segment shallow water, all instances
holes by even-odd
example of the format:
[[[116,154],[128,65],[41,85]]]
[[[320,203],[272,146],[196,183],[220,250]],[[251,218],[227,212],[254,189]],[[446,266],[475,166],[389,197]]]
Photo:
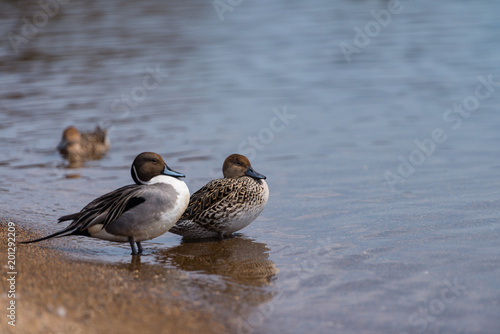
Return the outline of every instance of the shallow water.
[[[61,249],[78,258],[134,268],[148,279],[164,269],[186,275],[187,298],[234,321],[234,332],[247,333],[405,333],[496,333],[499,327],[500,283],[498,208],[500,119],[497,115],[500,84],[476,90],[482,78],[500,81],[498,70],[500,26],[500,4],[494,1],[401,1],[399,8],[386,1],[244,1],[225,13],[221,21],[211,1],[150,1],[146,2],[110,1],[73,1],[60,7],[35,33],[25,35],[17,53],[8,39],[10,33],[23,36],[23,17],[31,19],[40,9],[37,4],[0,2],[0,25],[3,37],[0,52],[0,199],[0,216],[19,220],[48,233],[58,230],[57,217],[77,210],[97,196],[131,182],[129,171],[131,161],[140,151],[158,151],[172,168],[187,174],[186,182],[192,192],[219,175],[224,158],[235,151],[249,156],[256,171],[266,175],[272,196],[263,214],[237,237],[221,242],[185,243],[170,233],[145,244],[146,254],[139,263],[131,262],[128,245],[83,238],[68,240]],[[105,158],[78,169],[67,169],[55,150],[63,128],[71,124],[87,130],[100,123],[110,128],[111,151]],[[394,13],[378,29],[370,12],[389,9]],[[338,45],[343,42],[358,47],[348,62]],[[357,37],[356,26],[364,31],[368,23],[370,41]],[[453,105],[464,104],[461,117]],[[156,69],[156,79],[147,76]],[[385,179],[389,171],[393,184]]]

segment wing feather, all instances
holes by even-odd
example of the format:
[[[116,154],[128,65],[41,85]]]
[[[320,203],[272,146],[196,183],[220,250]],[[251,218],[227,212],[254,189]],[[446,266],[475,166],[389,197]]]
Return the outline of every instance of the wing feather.
[[[94,200],[87,205],[78,213],[63,216],[59,218],[59,222],[69,220],[74,220],[67,228],[73,228],[80,231],[85,230],[97,223],[101,223],[102,218],[103,229],[107,226],[123,215],[123,213],[144,202],[145,198],[140,195],[144,192],[141,189],[142,185],[129,185],[106,194]]]
[[[202,225],[204,225],[196,219],[204,212],[236,192],[235,186],[236,182],[231,179],[218,179],[210,182],[193,194],[192,194],[187,208],[179,220],[191,220]]]

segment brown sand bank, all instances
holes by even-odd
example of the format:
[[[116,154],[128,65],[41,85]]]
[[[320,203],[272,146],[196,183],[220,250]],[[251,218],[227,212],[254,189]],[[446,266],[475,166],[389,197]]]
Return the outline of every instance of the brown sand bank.
[[[140,271],[132,270],[130,266],[112,266],[104,264],[83,262],[70,258],[57,249],[49,248],[46,243],[26,245],[16,244],[15,269],[17,273],[15,281],[16,327],[8,326],[7,310],[10,300],[8,293],[10,285],[6,278],[8,270],[8,223],[3,219],[0,223],[0,258],[3,271],[2,289],[0,293],[1,325],[1,333],[69,333],[73,334],[86,333],[222,333],[229,331],[213,314],[177,297],[182,291],[182,276],[175,270],[161,272],[144,280]],[[22,228],[16,223],[16,242],[41,237],[38,233]],[[60,238],[53,243],[65,243]]]

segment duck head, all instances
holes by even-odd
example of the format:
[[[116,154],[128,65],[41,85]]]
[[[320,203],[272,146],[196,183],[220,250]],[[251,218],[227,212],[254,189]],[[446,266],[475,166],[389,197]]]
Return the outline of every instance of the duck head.
[[[185,177],[185,175],[174,170],[170,169],[161,156],[155,153],[151,152],[143,152],[136,157],[131,167],[131,174],[133,179],[135,183],[140,185],[149,184],[151,180],[155,177],[160,175],[164,175],[178,178],[181,177]]]
[[[62,138],[60,142],[56,148],[60,151],[64,149],[73,144],[79,143],[81,139],[81,135],[79,131],[73,126],[69,126],[63,131]]]
[[[247,157],[239,154],[232,154],[225,159],[223,166],[223,174],[225,178],[232,178],[236,179],[245,176],[249,176],[256,179],[265,179],[267,177],[255,171],[252,167],[250,162]]]

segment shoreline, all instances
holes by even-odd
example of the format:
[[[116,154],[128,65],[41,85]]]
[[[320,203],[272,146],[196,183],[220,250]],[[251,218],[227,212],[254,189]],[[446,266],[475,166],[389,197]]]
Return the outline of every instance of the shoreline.
[[[185,285],[180,283],[183,278],[176,270],[145,274],[135,269],[133,264],[126,265],[112,265],[80,261],[72,258],[60,250],[40,244],[18,244],[22,241],[40,237],[41,234],[16,222],[15,285],[15,298],[9,298],[9,285],[6,279],[2,280],[2,291],[0,295],[0,309],[3,309],[2,331],[6,333],[69,333],[73,334],[88,333],[143,333],[152,332],[197,333],[201,331],[208,333],[219,333],[228,332],[228,328],[213,314],[177,297]],[[8,269],[8,220],[0,219],[0,251],[3,276],[7,276]],[[15,327],[7,324],[10,300],[15,300],[16,309],[15,318]],[[59,238],[56,243],[65,243]]]

